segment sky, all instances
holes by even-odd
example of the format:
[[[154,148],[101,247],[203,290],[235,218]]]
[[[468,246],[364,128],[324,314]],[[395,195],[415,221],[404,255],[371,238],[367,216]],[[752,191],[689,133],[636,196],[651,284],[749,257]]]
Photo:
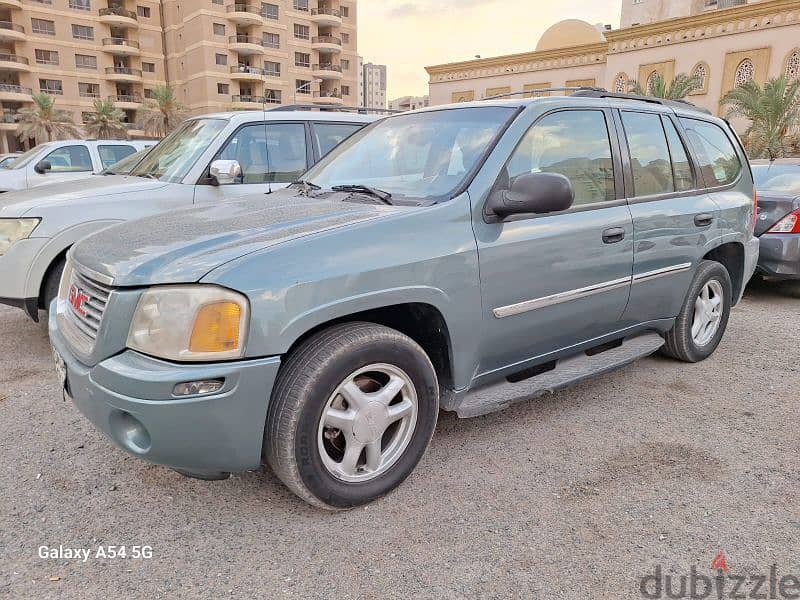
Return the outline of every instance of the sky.
[[[618,27],[621,0],[360,0],[358,4],[359,16],[359,52],[366,62],[388,65],[388,99],[409,95],[423,95],[428,93],[426,66],[471,59],[480,54],[483,58],[533,50],[541,34],[552,24],[567,18],[579,18],[591,23],[603,23]]]

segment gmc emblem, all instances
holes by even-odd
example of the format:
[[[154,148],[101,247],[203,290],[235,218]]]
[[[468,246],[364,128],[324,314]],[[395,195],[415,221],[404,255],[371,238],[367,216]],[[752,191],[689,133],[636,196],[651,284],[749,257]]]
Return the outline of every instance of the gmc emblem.
[[[86,311],[83,305],[89,300],[89,296],[78,288],[75,284],[72,284],[70,288],[68,301],[75,311],[75,312],[81,316],[86,316]]]

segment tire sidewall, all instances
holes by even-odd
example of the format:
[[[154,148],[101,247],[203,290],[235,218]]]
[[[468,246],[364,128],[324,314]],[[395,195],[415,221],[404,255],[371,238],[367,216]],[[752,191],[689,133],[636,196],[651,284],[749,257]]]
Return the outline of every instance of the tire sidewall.
[[[686,333],[688,346],[693,359],[698,362],[710,357],[718,347],[726,331],[732,306],[732,284],[727,270],[721,265],[717,263],[708,263],[698,274],[690,290],[686,303],[687,317],[684,324],[688,329]],[[694,311],[694,304],[702,289],[706,285],[714,279],[722,286],[724,296],[721,320],[714,336],[707,344],[700,346],[696,344],[691,333]]]
[[[438,415],[438,385],[433,368],[423,351],[410,344],[397,343],[397,339],[383,340],[377,338],[356,348],[337,352],[316,379],[301,410],[297,426],[295,449],[298,472],[304,484],[311,493],[327,505],[337,508],[348,508],[367,503],[384,495],[402,483],[415,468],[427,448],[434,431]],[[412,438],[404,453],[387,472],[370,481],[354,483],[337,480],[323,464],[318,447],[318,427],[328,400],[348,375],[364,367],[376,363],[391,364],[405,371],[415,385],[418,401],[417,420]]]

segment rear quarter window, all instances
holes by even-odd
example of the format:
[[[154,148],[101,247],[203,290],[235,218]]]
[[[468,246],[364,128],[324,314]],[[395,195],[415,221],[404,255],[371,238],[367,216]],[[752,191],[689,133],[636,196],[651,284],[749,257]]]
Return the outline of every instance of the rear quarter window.
[[[700,166],[702,175],[707,187],[714,187],[728,185],[736,181],[741,174],[743,167],[739,156],[728,134],[719,126],[713,123],[686,118],[680,118],[681,122],[686,130],[688,139]]]

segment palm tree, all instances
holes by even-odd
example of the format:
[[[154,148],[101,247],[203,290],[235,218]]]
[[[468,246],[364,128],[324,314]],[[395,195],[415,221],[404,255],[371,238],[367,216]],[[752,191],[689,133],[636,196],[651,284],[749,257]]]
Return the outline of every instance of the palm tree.
[[[164,137],[182,121],[185,111],[184,106],[176,100],[173,88],[166,86],[158,86],[153,89],[152,97],[140,120],[140,124],[147,134],[157,137]]]
[[[727,117],[742,117],[750,120],[750,125],[744,135],[744,141],[750,155],[755,158],[768,158],[773,159],[787,156],[792,153],[800,125],[800,80],[790,81],[785,75],[769,80],[762,86],[752,80],[732,90],[723,97],[722,104],[728,106]]]
[[[98,139],[127,139],[128,135],[123,121],[125,117],[125,112],[117,108],[112,100],[105,100],[97,99],[94,103],[94,112],[87,115],[84,124],[84,128],[88,136]]]
[[[81,137],[80,130],[74,123],[68,112],[55,108],[55,98],[42,92],[32,95],[34,107],[21,109],[18,112],[18,120],[20,124],[17,136],[23,142],[33,138],[37,145],[46,142]]]
[[[642,88],[641,84],[635,81],[631,81],[631,93],[638,95],[645,95],[663,99],[676,100],[681,100],[693,92],[703,88],[703,79],[699,76],[690,76],[686,74],[677,74],[668,87],[665,80],[661,75],[656,73],[651,78],[648,83],[649,89],[646,90]]]

